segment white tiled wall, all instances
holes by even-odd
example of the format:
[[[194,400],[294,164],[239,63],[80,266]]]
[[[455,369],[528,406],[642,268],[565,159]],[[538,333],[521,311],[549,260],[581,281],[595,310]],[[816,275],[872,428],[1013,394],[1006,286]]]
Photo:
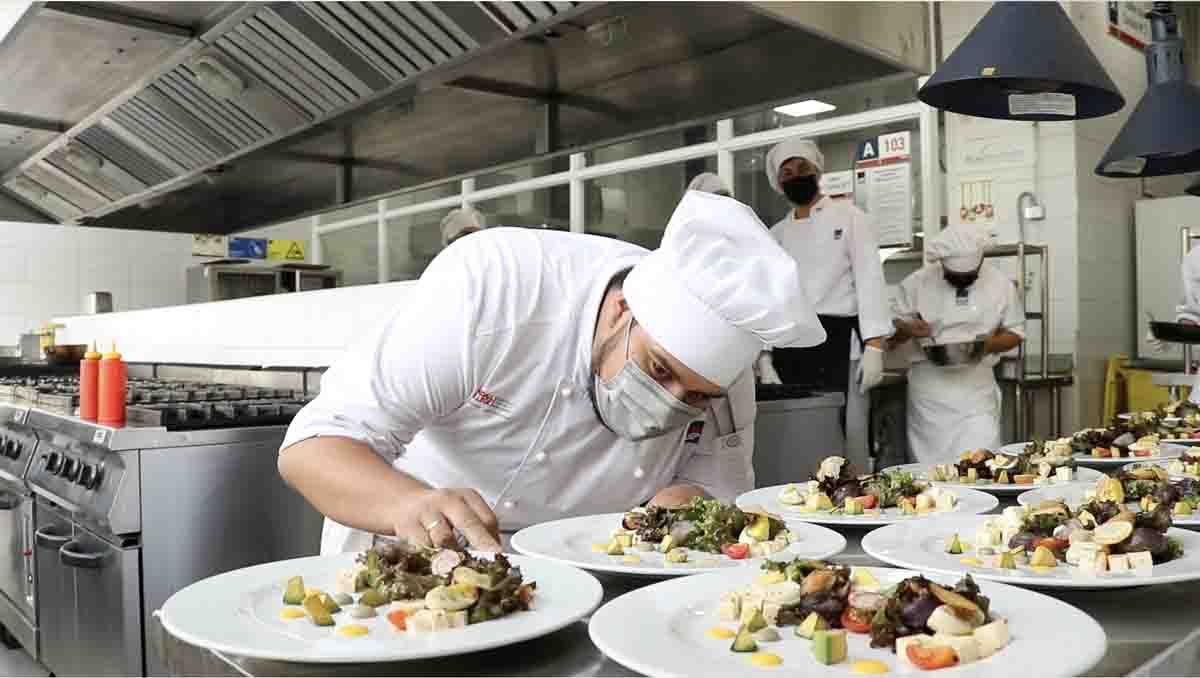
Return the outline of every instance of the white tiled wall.
[[[116,311],[181,304],[186,301],[185,268],[192,263],[190,235],[12,222],[0,222],[0,345],[16,344],[19,334],[46,323],[53,317],[82,313],[85,309],[85,294],[94,291],[112,292]]]

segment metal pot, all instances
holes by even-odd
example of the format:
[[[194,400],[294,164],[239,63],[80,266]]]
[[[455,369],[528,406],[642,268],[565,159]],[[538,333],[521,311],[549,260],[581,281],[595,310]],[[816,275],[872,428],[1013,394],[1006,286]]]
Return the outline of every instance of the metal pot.
[[[86,313],[90,315],[105,313],[109,313],[113,311],[112,293],[103,291],[89,293],[85,299]]]
[[[985,342],[982,337],[972,341],[941,344],[930,344],[922,347],[925,356],[933,364],[939,366],[957,366],[977,364],[982,358],[984,354],[984,346]]]
[[[77,363],[83,360],[84,355],[88,349],[87,344],[79,344],[75,345],[55,345],[46,348],[46,360],[51,364],[60,364]]]

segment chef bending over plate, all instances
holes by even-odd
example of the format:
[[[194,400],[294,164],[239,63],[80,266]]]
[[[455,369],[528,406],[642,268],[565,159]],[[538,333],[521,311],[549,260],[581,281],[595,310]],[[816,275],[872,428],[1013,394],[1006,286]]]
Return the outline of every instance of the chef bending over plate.
[[[282,446],[278,466],[283,477],[326,516],[321,553],[365,549],[375,534],[403,537],[422,544],[451,545],[459,531],[474,548],[498,550],[501,535],[546,520],[624,510],[649,500],[669,506],[702,495],[729,501],[753,487],[752,453],[755,406],[750,364],[765,347],[819,345],[826,336],[801,291],[799,267],[778,245],[750,208],[731,198],[689,190],[671,218],[656,251],[601,237],[521,229],[487,229],[449,246],[404,295],[396,312],[344,353],[323,376],[321,394],[295,417]]]

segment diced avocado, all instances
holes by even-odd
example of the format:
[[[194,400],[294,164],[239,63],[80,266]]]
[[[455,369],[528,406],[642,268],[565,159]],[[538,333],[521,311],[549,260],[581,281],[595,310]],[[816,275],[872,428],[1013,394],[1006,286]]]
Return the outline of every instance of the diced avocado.
[[[1142,511],[1151,512],[1156,508],[1156,504],[1151,496],[1147,495],[1141,498],[1139,503]]]
[[[658,550],[663,553],[669,553],[675,546],[675,540],[670,534],[666,534],[659,545]]]
[[[958,555],[962,554],[964,550],[957,534],[955,534],[948,547],[946,552],[949,554]]]
[[[756,516],[754,523],[747,529],[749,536],[760,541],[767,541],[770,537],[770,520],[768,516],[760,514]]]
[[[978,476],[977,469],[973,468],[968,468],[966,479],[968,483],[976,483],[978,480]]]
[[[823,493],[817,494],[815,510],[830,510],[833,508],[833,504],[829,496]]]
[[[757,651],[758,647],[753,635],[753,631],[750,631],[746,625],[743,625],[738,631],[733,643],[731,647],[731,651],[741,653],[752,653]]]
[[[1002,470],[996,480],[997,484],[1011,484],[1010,476],[1006,470]]]
[[[667,552],[665,560],[669,563],[685,563],[688,559],[688,551],[682,547],[677,549],[673,549]]]
[[[906,498],[901,498],[898,503],[898,506],[902,515],[915,515],[917,511],[916,512],[915,502]]]
[[[811,640],[817,631],[828,630],[830,627],[823,617],[813,611],[801,624],[796,626],[794,632],[796,636],[802,637]]]
[[[304,608],[315,625],[320,626],[331,626],[335,623],[331,614],[323,604],[319,595],[305,597],[303,604]]]
[[[373,607],[379,607],[388,603],[389,601],[387,597],[379,591],[375,589],[368,589],[359,596],[358,604]]]
[[[745,626],[751,634],[769,626],[760,606],[746,623]]]
[[[303,604],[305,596],[305,588],[302,576],[296,576],[288,579],[283,596],[283,603],[289,605],[299,605]]]
[[[624,554],[624,550],[620,542],[614,539],[610,544],[606,552],[608,555],[615,556],[619,556]]]
[[[855,498],[846,498],[844,506],[845,515],[860,515],[864,512],[861,503]]]
[[[614,540],[617,543],[623,548],[632,548],[633,542],[633,535],[627,534],[623,534],[621,535],[617,535]]]
[[[1001,555],[999,563],[999,569],[1016,569],[1015,559],[1012,553],[1006,552]]]
[[[322,591],[319,595],[320,602],[328,612],[333,613],[339,612],[341,609],[340,605],[328,594]]]
[[[1189,516],[1193,514],[1194,510],[1191,504],[1186,501],[1178,501],[1174,507],[1174,514],[1180,516]]]
[[[931,472],[931,480],[937,482],[942,482],[946,480],[945,473],[943,465],[935,465]]]
[[[845,661],[847,657],[847,636],[845,630],[821,630],[816,632],[812,639],[812,651],[815,659],[821,664],[830,665]]]

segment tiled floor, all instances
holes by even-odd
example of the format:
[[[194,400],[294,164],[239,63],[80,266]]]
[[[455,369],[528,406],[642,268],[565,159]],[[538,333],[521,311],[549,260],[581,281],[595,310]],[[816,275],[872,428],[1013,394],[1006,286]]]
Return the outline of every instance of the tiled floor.
[[[6,650],[0,647],[0,677],[35,676],[43,678],[49,675],[48,670],[28,655],[25,651],[20,649],[12,650]]]

